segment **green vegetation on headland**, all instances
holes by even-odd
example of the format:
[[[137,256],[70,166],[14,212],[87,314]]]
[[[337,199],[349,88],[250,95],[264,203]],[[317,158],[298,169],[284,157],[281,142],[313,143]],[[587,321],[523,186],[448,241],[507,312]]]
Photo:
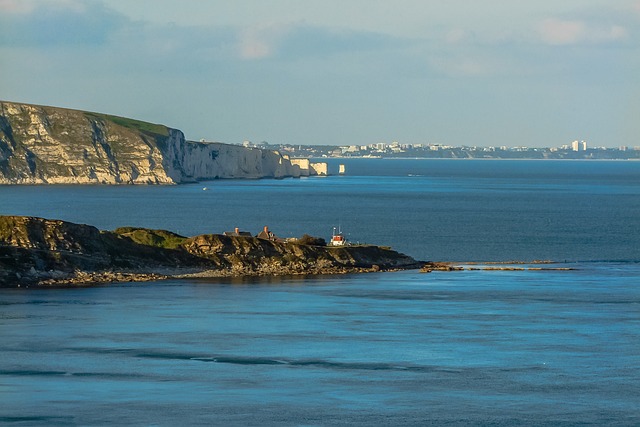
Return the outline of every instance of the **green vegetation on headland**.
[[[308,236],[292,242],[281,242],[249,236],[209,234],[187,238],[168,231],[128,227],[119,228],[113,232],[99,230],[92,226],[33,217],[15,216],[0,216],[0,287],[12,287],[36,285],[54,285],[67,286],[124,281],[146,281],[174,277],[213,277],[236,276],[331,274],[417,269],[425,264],[403,254],[377,246],[356,246],[334,247],[316,245],[322,240]]]
[[[113,232],[121,236],[127,237],[137,244],[167,249],[176,249],[188,239],[186,237],[164,230],[155,230],[142,228],[128,227],[120,227]]]

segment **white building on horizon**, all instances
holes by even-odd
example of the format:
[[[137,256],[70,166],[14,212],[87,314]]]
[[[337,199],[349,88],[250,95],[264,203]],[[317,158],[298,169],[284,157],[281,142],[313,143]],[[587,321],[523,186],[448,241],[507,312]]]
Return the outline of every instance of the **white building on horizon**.
[[[583,141],[574,140],[576,141],[573,141],[571,146],[573,151],[586,151],[587,149],[587,145],[586,141],[582,140]]]

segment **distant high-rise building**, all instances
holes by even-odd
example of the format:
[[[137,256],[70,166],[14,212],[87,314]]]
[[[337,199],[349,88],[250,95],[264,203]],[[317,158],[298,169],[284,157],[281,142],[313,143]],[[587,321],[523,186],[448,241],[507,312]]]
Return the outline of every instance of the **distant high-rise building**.
[[[587,149],[587,145],[586,141],[580,141],[576,140],[574,141],[573,141],[571,146],[573,151],[586,151]]]

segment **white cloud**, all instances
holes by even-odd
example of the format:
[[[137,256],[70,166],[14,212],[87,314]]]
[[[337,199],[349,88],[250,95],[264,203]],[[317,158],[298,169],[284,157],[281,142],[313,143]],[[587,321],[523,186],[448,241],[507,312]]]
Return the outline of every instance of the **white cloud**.
[[[612,40],[619,40],[626,39],[628,36],[628,31],[625,27],[617,25],[612,25],[609,30],[603,34],[605,38],[605,39]]]
[[[482,59],[468,56],[466,57],[441,57],[431,58],[429,61],[430,65],[436,70],[447,75],[454,76],[477,76],[488,75],[496,71],[491,62],[487,59]]]
[[[539,25],[538,31],[540,36],[544,42],[554,45],[563,45],[574,44],[583,40],[586,35],[586,27],[584,23],[580,21],[575,21],[552,19],[547,19]]]
[[[0,12],[10,14],[28,14],[33,12],[39,8],[44,8],[48,10],[69,11],[77,13],[84,13],[87,9],[87,2],[82,0],[0,0]]]
[[[40,47],[82,45],[102,45],[124,24],[128,22],[126,18],[106,7],[103,3],[78,0],[28,0],[18,3],[14,0],[0,0],[0,11],[7,12],[0,14],[0,46],[8,46],[23,47],[27,46]]]
[[[0,0],[0,11],[4,14],[26,14],[31,12],[35,9],[35,5],[32,1],[26,0]]]
[[[237,57],[247,60],[274,58],[285,60],[295,60],[312,57],[325,57],[347,53],[354,54],[373,52],[379,52],[400,49],[413,41],[398,39],[374,32],[355,31],[341,28],[313,26],[303,23],[282,23],[253,26],[239,31],[236,43]]]
[[[453,28],[446,33],[445,38],[446,42],[450,44],[457,44],[466,40],[469,38],[469,32],[461,28]]]
[[[291,30],[291,25],[283,24],[268,24],[246,28],[240,32],[238,41],[239,55],[241,58],[250,60],[255,59],[263,59],[271,57],[276,54],[282,41]]]
[[[571,45],[585,43],[604,43],[625,40],[628,36],[628,31],[624,26],[618,25],[603,25],[593,24],[580,20],[564,20],[552,18],[542,21],[538,26],[538,34],[541,40],[546,43],[552,45]]]

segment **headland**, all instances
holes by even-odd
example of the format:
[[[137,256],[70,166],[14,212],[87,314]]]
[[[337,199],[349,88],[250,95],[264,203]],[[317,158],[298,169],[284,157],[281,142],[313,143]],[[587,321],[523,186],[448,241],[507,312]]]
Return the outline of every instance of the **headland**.
[[[119,228],[113,231],[102,231],[93,226],[34,217],[18,216],[0,216],[0,287],[47,286],[79,286],[114,282],[159,280],[167,278],[338,274],[418,269],[426,264],[388,248],[372,245],[361,245],[334,247],[322,245],[321,240],[308,237],[284,241],[255,237],[246,233],[207,234],[190,237],[185,237],[169,231],[129,227]]]
[[[274,178],[320,176],[327,174],[327,164],[322,162],[311,162],[307,159],[292,159],[275,150],[204,141],[188,141],[182,131],[162,125],[107,114],[37,105],[0,101],[0,184],[175,184],[222,178]]]

